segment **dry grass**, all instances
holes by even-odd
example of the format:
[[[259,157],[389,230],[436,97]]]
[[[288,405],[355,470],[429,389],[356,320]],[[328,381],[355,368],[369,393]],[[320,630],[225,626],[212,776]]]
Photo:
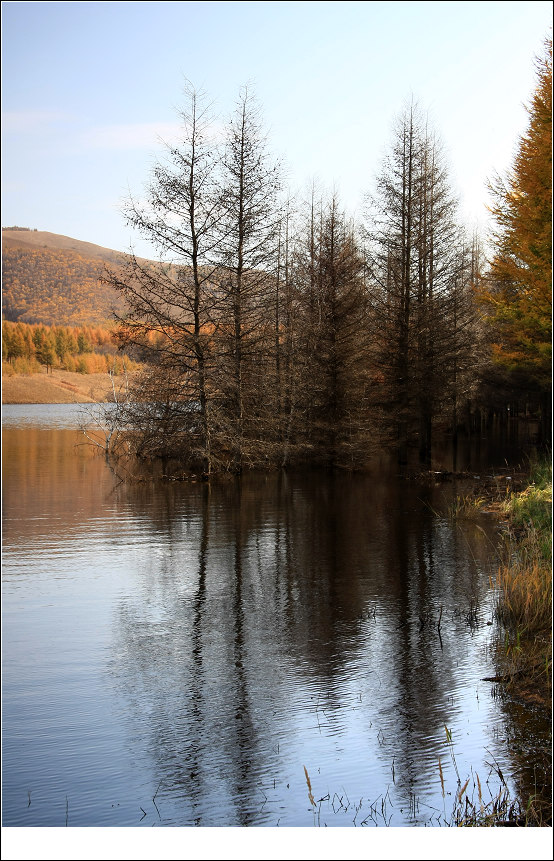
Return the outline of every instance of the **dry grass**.
[[[449,520],[471,520],[476,518],[480,515],[487,500],[484,496],[468,494],[457,496],[455,501],[449,506],[448,513]]]
[[[504,641],[498,642],[496,658],[499,678],[510,700],[515,700],[527,709],[539,708],[551,714],[552,700],[552,480],[551,462],[546,460],[532,465],[528,486],[518,494],[513,494],[503,503],[503,513],[508,521],[508,532],[496,578],[498,593],[496,613],[503,626]],[[552,822],[551,782],[548,777],[543,787],[532,796],[519,814],[518,824],[544,825]],[[551,769],[551,759],[545,765],[546,775]]]
[[[506,625],[515,628],[521,637],[535,635],[549,628],[551,621],[552,595],[552,578],[550,566],[537,555],[529,557],[526,553],[511,558],[508,562],[500,566],[497,573],[496,582],[501,594],[498,607],[498,616]]]
[[[528,827],[542,827],[551,825],[551,806],[547,800],[542,800],[537,796],[531,796],[523,806],[521,799],[512,797],[499,764],[495,761],[486,763],[491,770],[484,784],[490,797],[487,799],[478,774],[472,772],[463,785],[459,784],[459,788],[456,794],[452,813],[448,824],[457,827],[503,827],[507,826]],[[496,790],[491,792],[489,778],[494,774],[498,782]]]
[[[504,521],[504,538],[495,579],[497,589],[496,614],[502,628],[496,647],[497,674],[493,680],[500,682],[510,701],[515,701],[526,709],[551,711],[552,695],[552,471],[550,458],[530,462],[528,476],[518,492],[508,488],[491,499],[476,493],[458,499],[450,511],[451,519],[472,519],[483,509],[495,514]],[[506,787],[484,805],[480,781],[477,777],[478,801],[467,797],[467,785],[459,795],[453,817],[455,824],[469,826],[522,825],[538,826],[551,824],[552,809],[550,792],[542,789],[529,798],[509,799]]]
[[[308,796],[311,803],[315,808],[316,805],[312,791],[311,782],[306,768],[304,765],[304,769],[308,790]]]
[[[28,375],[24,374],[2,375],[2,404],[20,404],[33,403],[37,404],[56,403],[83,403],[104,402],[112,398],[112,389],[110,377],[106,373],[88,374],[59,370],[55,370],[51,373],[44,372]],[[123,376],[115,378],[117,387],[123,387],[125,381]]]
[[[498,608],[498,615],[506,627],[516,632],[520,639],[538,636],[551,629],[552,611],[552,481],[550,461],[533,465],[529,485],[519,493],[510,495],[503,505],[504,514],[508,518],[509,530],[503,554],[503,561],[497,573],[497,583],[500,593]]]

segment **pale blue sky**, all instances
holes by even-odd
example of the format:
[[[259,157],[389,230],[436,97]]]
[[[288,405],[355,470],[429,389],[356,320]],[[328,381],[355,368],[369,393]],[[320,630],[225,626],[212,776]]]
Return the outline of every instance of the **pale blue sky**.
[[[486,178],[508,167],[528,117],[522,105],[529,100],[535,84],[533,60],[551,27],[551,2],[2,2],[3,191],[2,226],[17,225],[60,233],[125,251],[133,238],[120,212],[128,188],[139,196],[160,151],[158,138],[174,135],[185,78],[209,92],[226,122],[242,85],[250,81],[262,106],[272,151],[286,162],[292,187],[303,189],[314,178],[337,189],[349,212],[360,215],[364,193],[370,190],[395,117],[412,94],[429,113],[433,125],[444,142],[466,224],[486,228]],[[135,242],[138,253],[151,253],[143,244]]]

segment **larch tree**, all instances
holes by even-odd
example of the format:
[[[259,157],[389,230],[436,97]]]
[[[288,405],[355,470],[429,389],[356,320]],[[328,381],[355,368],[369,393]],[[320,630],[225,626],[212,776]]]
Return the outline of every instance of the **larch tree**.
[[[274,371],[275,375],[274,398],[274,407],[277,415],[276,438],[278,442],[280,463],[284,468],[289,464],[291,442],[298,411],[298,397],[300,382],[298,375],[298,359],[297,348],[298,342],[297,319],[298,303],[294,283],[294,250],[293,222],[294,214],[290,197],[283,206],[278,242],[277,265],[275,276],[274,311]]]
[[[208,475],[211,469],[211,403],[214,397],[211,372],[218,299],[213,280],[214,272],[210,265],[217,225],[222,215],[220,192],[216,178],[218,161],[212,134],[213,120],[204,96],[188,86],[186,91],[188,106],[181,112],[182,138],[177,145],[167,145],[167,158],[155,165],[144,203],[128,200],[126,212],[128,222],[159,251],[160,261],[154,264],[131,255],[123,268],[111,270],[107,281],[123,295],[127,308],[126,314],[119,317],[119,339],[122,346],[136,345],[149,363],[126,410],[125,420],[136,428],[145,427],[143,454],[168,458],[172,454],[183,456],[182,448],[194,440],[194,450],[187,453],[199,462],[199,468]],[[197,429],[191,434],[191,421]],[[191,404],[197,405],[198,411],[191,409]]]
[[[263,408],[267,402],[268,380],[272,378],[274,333],[275,271],[278,254],[281,218],[279,194],[281,185],[279,164],[271,158],[266,145],[259,108],[252,94],[246,86],[241,92],[227,131],[222,160],[221,193],[222,217],[218,223],[212,259],[217,272],[218,294],[221,302],[219,382],[222,396],[219,424],[220,437],[226,435],[232,455],[232,467],[237,473],[242,470],[245,459],[252,463],[264,458],[262,442],[267,435],[268,412]],[[268,420],[276,421],[273,414]]]
[[[342,211],[336,193],[316,208],[312,199],[302,252],[297,261],[297,289],[300,312],[298,316],[300,331],[299,336],[304,378],[310,381],[309,387],[305,387],[303,409],[305,429],[316,459],[334,466],[355,467],[364,461],[372,448],[367,399],[367,303],[363,280],[364,262],[354,226]]]
[[[426,118],[412,102],[397,121],[392,144],[377,180],[376,192],[370,203],[367,231],[367,278],[373,334],[373,363],[379,383],[375,404],[380,413],[385,439],[396,447],[400,462],[407,461],[409,443],[418,439],[421,460],[430,460],[433,422],[446,408],[453,381],[458,368],[459,340],[464,337],[466,349],[470,350],[468,318],[471,314],[468,271],[464,264],[464,245],[456,219],[456,204],[437,137],[429,128]]]
[[[480,296],[488,311],[493,355],[496,364],[507,371],[512,384],[522,391],[538,393],[542,401],[544,418],[548,414],[551,388],[552,242],[552,42],[550,38],[545,41],[544,54],[536,60],[537,84],[528,109],[529,119],[527,131],[521,137],[511,170],[503,177],[497,175],[489,184],[492,200],[491,211],[495,224],[492,240],[493,253],[489,270],[482,283]]]

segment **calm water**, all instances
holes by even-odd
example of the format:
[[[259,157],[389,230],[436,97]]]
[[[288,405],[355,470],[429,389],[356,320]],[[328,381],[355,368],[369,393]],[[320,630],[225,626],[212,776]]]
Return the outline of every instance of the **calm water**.
[[[475,774],[479,774],[486,800],[497,791],[495,761],[509,781],[514,769],[508,754],[508,730],[494,688],[482,678],[493,674],[488,645],[494,630],[489,575],[493,524],[484,517],[479,523],[453,527],[443,515],[456,486],[419,487],[390,473],[370,476],[291,475],[253,476],[212,486],[190,483],[121,485],[76,429],[75,406],[3,407],[3,824],[10,826],[263,826],[440,825],[450,818],[460,779],[476,799]]]

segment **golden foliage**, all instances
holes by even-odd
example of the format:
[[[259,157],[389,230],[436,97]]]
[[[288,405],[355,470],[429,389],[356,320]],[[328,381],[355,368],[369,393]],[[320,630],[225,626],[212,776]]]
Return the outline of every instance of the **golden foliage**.
[[[3,279],[3,317],[8,320],[51,325],[106,325],[112,317],[112,308],[121,309],[121,300],[115,292],[100,280],[104,272],[104,262],[96,258],[88,258],[70,250],[46,248],[18,247],[5,243],[2,253]]]
[[[552,42],[549,38],[545,43],[544,57],[537,59],[537,85],[529,107],[529,123],[527,131],[521,138],[511,173],[505,178],[497,177],[489,184],[494,203],[490,209],[495,219],[494,252],[489,274],[480,290],[480,299],[490,312],[494,359],[509,369],[522,371],[542,386],[549,388],[551,375],[552,252]]]
[[[33,374],[40,370],[40,365],[44,365],[48,368],[59,368],[67,371],[88,374],[113,372],[119,374],[125,369],[130,372],[136,370],[140,366],[116,350],[113,330],[100,328],[33,325],[19,322],[2,321],[2,345],[3,373],[8,375],[12,373]]]

